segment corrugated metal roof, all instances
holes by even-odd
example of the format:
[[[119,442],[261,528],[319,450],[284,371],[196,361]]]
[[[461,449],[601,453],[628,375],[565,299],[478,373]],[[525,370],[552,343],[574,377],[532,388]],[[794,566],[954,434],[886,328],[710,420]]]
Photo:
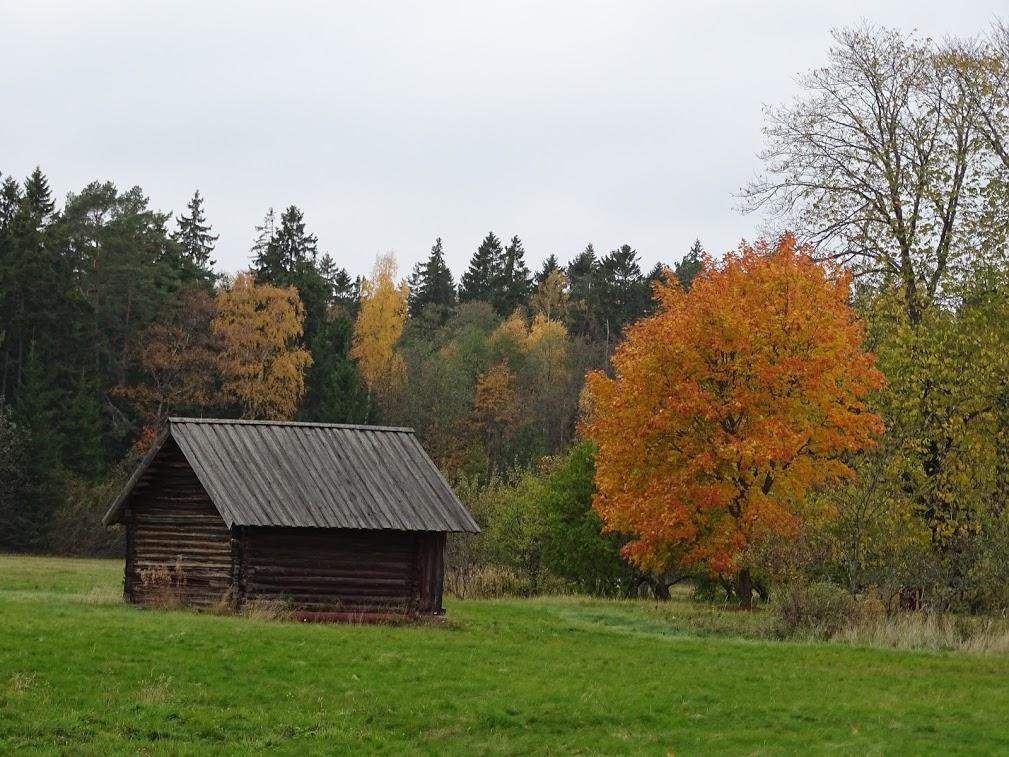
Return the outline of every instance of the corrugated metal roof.
[[[479,528],[416,439],[412,429],[372,426],[208,419],[172,418],[162,444],[168,436],[174,439],[228,525],[314,527],[424,531],[477,532]],[[105,518],[106,523],[115,522],[140,474],[156,457],[156,453],[147,456]]]

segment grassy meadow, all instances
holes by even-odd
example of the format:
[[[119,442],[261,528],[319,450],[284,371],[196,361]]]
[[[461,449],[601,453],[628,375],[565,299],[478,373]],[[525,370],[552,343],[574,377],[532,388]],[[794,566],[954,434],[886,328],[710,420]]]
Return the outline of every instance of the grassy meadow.
[[[762,639],[762,612],[746,615],[684,600],[663,604],[571,598],[449,601],[447,622],[437,625],[391,626],[318,625],[134,608],[120,604],[121,562],[0,556],[0,753],[79,754],[353,753],[406,754],[779,754],[788,753],[931,754],[1009,753],[1009,654],[886,649],[830,642],[782,642]]]

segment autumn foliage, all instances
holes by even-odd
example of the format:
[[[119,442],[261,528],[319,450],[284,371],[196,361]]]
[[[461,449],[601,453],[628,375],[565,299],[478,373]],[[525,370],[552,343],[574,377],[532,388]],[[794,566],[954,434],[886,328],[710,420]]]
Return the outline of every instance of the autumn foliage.
[[[659,313],[632,326],[613,358],[614,379],[596,371],[587,378],[585,433],[598,444],[594,506],[608,529],[632,535],[624,554],[642,569],[659,572],[678,566],[702,566],[714,574],[736,575],[742,605],[749,606],[750,584],[746,547],[764,535],[792,535],[806,515],[808,489],[853,475],[843,455],[871,446],[883,421],[865,408],[866,395],[884,383],[872,356],[861,349],[862,329],[848,304],[849,277],[842,269],[817,263],[787,234],[776,244],[743,245],[717,264],[709,258],[687,294],[676,282],[656,285]]]
[[[395,348],[402,334],[407,316],[408,285],[403,281],[396,283],[397,269],[395,258],[391,253],[378,257],[371,277],[364,279],[361,289],[361,306],[354,329],[352,355],[357,361],[361,374],[371,391],[385,392],[396,386],[403,380],[405,369],[403,360]]]
[[[222,349],[217,358],[225,395],[242,406],[242,418],[285,420],[293,416],[304,393],[304,371],[313,363],[310,354],[298,344],[304,318],[303,307],[296,288],[256,284],[252,275],[244,273],[238,275],[230,289],[222,290],[218,296],[218,312],[212,323],[212,331],[222,340]]]

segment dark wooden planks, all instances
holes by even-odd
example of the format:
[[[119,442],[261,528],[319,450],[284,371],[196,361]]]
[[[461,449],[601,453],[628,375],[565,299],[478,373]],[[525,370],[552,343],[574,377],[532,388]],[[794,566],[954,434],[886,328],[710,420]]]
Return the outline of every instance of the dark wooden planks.
[[[281,601],[291,610],[337,613],[356,612],[430,613],[440,611],[440,583],[435,591],[435,574],[439,570],[443,538],[440,534],[366,530],[258,528],[243,528],[243,551],[242,601]]]
[[[129,601],[150,604],[176,603],[202,607],[214,605],[227,596],[231,585],[232,557],[231,535],[229,530],[175,443],[169,439],[143,476],[148,485],[132,497],[127,514],[127,560],[125,578],[125,594]]]

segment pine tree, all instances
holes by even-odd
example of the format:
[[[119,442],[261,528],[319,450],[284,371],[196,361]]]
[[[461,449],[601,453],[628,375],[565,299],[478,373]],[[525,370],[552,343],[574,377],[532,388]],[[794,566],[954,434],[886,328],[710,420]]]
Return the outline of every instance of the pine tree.
[[[198,268],[208,272],[216,262],[211,257],[219,236],[211,233],[212,227],[207,223],[203,206],[204,200],[197,188],[187,207],[190,215],[183,214],[176,219],[178,228],[172,237],[182,246],[182,254]]]
[[[500,315],[508,315],[526,302],[532,290],[532,277],[524,259],[524,249],[520,239],[517,235],[512,238],[503,255],[503,266],[498,284],[495,288],[493,304]]]
[[[683,259],[675,264],[674,268],[674,272],[684,290],[689,291],[694,278],[702,270],[704,250],[699,239],[695,239],[695,241],[690,249]]]
[[[411,276],[411,294],[409,312],[411,318],[419,317],[429,307],[434,306],[438,320],[443,324],[456,301],[456,290],[454,281],[450,270],[445,262],[441,238],[439,236],[432,247],[430,254],[426,262],[415,267],[414,272],[416,283]]]
[[[459,296],[460,302],[465,302],[477,300],[492,302],[495,287],[500,280],[504,268],[503,251],[500,241],[492,231],[482,242],[470,261],[468,269],[462,276],[460,280]]]

